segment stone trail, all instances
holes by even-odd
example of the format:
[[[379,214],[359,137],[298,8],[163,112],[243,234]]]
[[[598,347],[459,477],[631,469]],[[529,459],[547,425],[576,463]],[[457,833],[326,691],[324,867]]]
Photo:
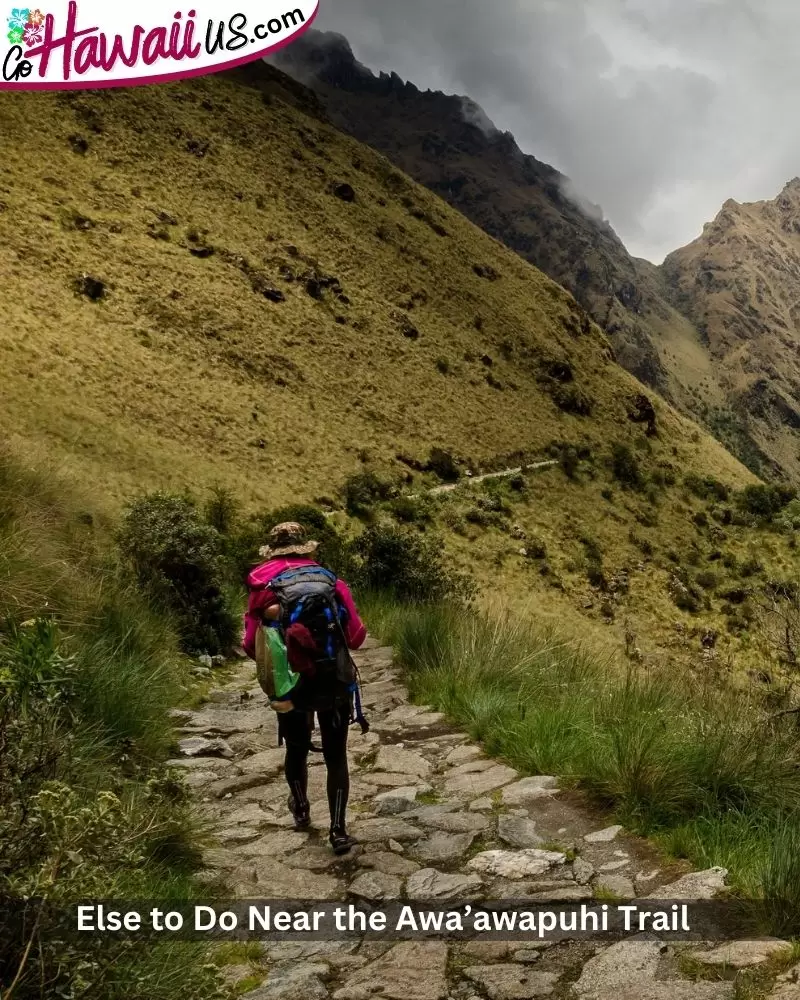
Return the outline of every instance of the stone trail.
[[[505,764],[492,760],[430,708],[410,705],[391,652],[370,639],[357,656],[373,730],[365,737],[352,730],[350,828],[361,844],[347,859],[336,859],[328,849],[324,762],[312,754],[308,776],[313,828],[307,833],[293,832],[282,774],[283,751],[276,748],[276,721],[255,681],[254,664],[243,662],[235,679],[209,697],[201,712],[174,712],[182,756],[172,763],[183,771],[205,818],[213,822],[217,844],[206,852],[204,877],[241,898],[389,901],[397,899],[447,902],[501,899],[589,901],[597,891],[652,898],[709,898],[725,884],[723,870],[689,874],[664,867],[649,845],[595,819],[577,796],[560,792],[555,777],[522,777]],[[263,944],[259,961],[231,966],[225,973],[231,983],[263,975],[263,984],[246,995],[246,1000],[523,1000],[545,996],[563,1000],[735,1000],[735,971],[767,962],[787,947],[783,941],[667,945],[653,937],[644,936],[609,946],[590,942],[388,942],[364,941]],[[778,978],[768,996],[774,1000],[800,1000],[800,966]],[[692,951],[694,965],[722,969],[721,981],[691,981],[682,975],[681,951]]]

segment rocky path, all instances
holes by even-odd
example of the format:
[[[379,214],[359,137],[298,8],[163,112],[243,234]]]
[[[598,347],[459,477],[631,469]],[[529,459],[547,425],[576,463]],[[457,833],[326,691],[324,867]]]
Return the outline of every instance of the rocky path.
[[[351,830],[361,844],[347,860],[335,859],[328,848],[324,763],[312,755],[309,782],[313,829],[305,834],[293,832],[282,775],[283,751],[276,748],[276,722],[254,680],[254,665],[245,662],[234,681],[212,694],[202,711],[178,713],[182,758],[176,761],[216,829],[218,845],[205,855],[209,877],[223,877],[230,893],[242,898],[390,901],[395,899],[458,901],[477,899],[588,900],[599,897],[707,898],[724,885],[724,870],[686,874],[663,868],[647,843],[626,837],[619,827],[602,828],[577,797],[560,791],[554,777],[522,777],[506,765],[491,759],[434,711],[410,704],[389,650],[370,641],[357,656],[364,683],[364,699],[373,728],[366,738],[353,731],[349,748],[352,767]],[[741,993],[734,977],[736,967],[755,966],[786,950],[785,942],[760,942],[693,951],[694,968],[709,968],[708,980],[721,976],[723,981],[689,980],[683,974],[687,946],[669,947],[651,937],[608,946],[574,941],[549,946],[483,941],[448,945],[443,942],[323,942],[268,944],[259,949],[259,957],[225,969],[231,984],[248,982],[246,1000],[527,1000],[541,996],[567,1000],[734,1000],[739,997],[800,1000],[799,969],[760,992]]]

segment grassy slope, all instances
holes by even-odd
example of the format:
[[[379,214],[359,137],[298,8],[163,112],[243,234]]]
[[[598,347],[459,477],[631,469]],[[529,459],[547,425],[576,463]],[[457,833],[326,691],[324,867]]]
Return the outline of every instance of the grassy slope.
[[[365,461],[394,474],[407,473],[398,452],[424,459],[433,444],[451,449],[477,469],[496,467],[520,452],[537,458],[554,439],[584,445],[594,452],[594,470],[570,483],[557,471],[540,475],[514,516],[528,531],[542,534],[563,592],[525,563],[507,532],[471,530],[450,540],[457,557],[491,586],[576,625],[588,618],[603,632],[602,599],[589,588],[581,559],[583,534],[596,536],[611,572],[626,567],[632,576],[631,624],[645,650],[671,644],[677,612],[666,594],[669,549],[683,554],[697,538],[692,516],[701,505],[673,490],[661,490],[652,537],[659,559],[642,563],[630,536],[649,507],[641,496],[618,492],[611,504],[600,495],[610,478],[604,464],[614,441],[632,445],[647,474],[667,464],[678,477],[692,470],[739,486],[753,479],[723,448],[656,398],[660,437],[651,441],[627,417],[629,401],[642,387],[611,361],[607,341],[566,292],[391,166],[384,158],[325,124],[311,95],[268,68],[257,76],[267,98],[238,78],[215,76],[183,84],[73,95],[0,95],[3,134],[10,137],[0,181],[0,268],[6,292],[6,321],[0,330],[4,374],[0,422],[27,445],[55,454],[112,509],[134,490],[156,486],[201,488],[222,480],[252,506],[330,493]],[[562,413],[540,380],[547,361],[569,362],[577,389],[594,401],[591,418]],[[99,303],[75,293],[74,282],[85,272],[106,281],[109,294]],[[309,277],[338,278],[346,302],[329,287],[318,300],[307,293]],[[353,185],[357,201],[348,204],[330,193],[342,181]],[[279,288],[286,301],[271,302],[253,286]],[[738,552],[752,544],[742,531],[731,540]],[[623,636],[626,611],[618,615],[614,641]],[[74,136],[87,138],[88,153],[75,152]],[[478,275],[474,267],[494,269],[496,281]],[[205,258],[190,253],[202,246],[215,250]],[[700,537],[702,562],[713,545]]]
[[[421,454],[434,442],[480,461],[520,449],[535,453],[555,436],[629,437],[624,398],[639,386],[609,361],[606,342],[596,327],[579,336],[581,317],[567,294],[365,148],[278,101],[266,107],[259,94],[228,79],[215,77],[183,85],[75,96],[15,95],[0,102],[4,134],[13,138],[3,158],[0,265],[6,294],[6,321],[0,341],[4,360],[3,422],[19,433],[69,451],[81,472],[119,498],[135,486],[226,478],[265,500],[318,491],[357,467],[360,448],[389,462],[400,449]],[[598,401],[591,423],[562,415],[534,380],[536,355],[571,359],[580,387]],[[739,480],[742,469],[708,439],[692,446],[689,425],[664,409],[664,432],[670,443],[685,444],[687,461]],[[314,271],[337,277],[351,302],[345,306],[328,291],[320,302],[306,294],[303,281],[282,281],[282,267],[301,277]],[[85,271],[109,283],[108,298],[97,304],[73,293],[73,281]],[[286,293],[287,302],[275,304],[253,291],[244,265]],[[354,184],[358,202],[351,206],[331,196],[330,186],[343,180]],[[215,249],[214,257],[199,259],[190,254],[192,230]],[[74,133],[89,137],[89,153],[76,155],[68,140]],[[413,217],[408,206],[443,224],[449,235],[438,236],[427,222]],[[489,386],[483,355],[491,355],[502,391]],[[494,283],[474,274],[473,265],[491,265],[502,277]],[[410,322],[420,331],[419,341],[403,337],[402,326]],[[442,375],[435,365],[440,356],[450,361],[454,375]],[[203,158],[187,150],[189,143],[211,144]],[[159,213],[169,213],[178,225],[161,223]],[[514,352],[506,362],[500,353],[503,342]]]

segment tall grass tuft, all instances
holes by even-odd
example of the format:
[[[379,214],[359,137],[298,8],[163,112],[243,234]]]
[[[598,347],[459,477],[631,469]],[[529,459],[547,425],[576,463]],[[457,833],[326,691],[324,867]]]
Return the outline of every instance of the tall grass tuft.
[[[659,835],[670,850],[703,865],[721,864],[730,869],[735,886],[743,893],[763,892],[769,925],[774,931],[787,923],[782,914],[800,911],[800,838],[797,821],[786,818],[800,800],[800,742],[790,723],[771,720],[743,694],[704,686],[677,672],[622,669],[610,658],[507,615],[490,616],[458,607],[396,607],[369,597],[363,602],[368,620],[395,647],[407,669],[413,696],[440,709],[462,724],[493,753],[525,772],[560,775],[568,784],[582,788],[636,832]]]

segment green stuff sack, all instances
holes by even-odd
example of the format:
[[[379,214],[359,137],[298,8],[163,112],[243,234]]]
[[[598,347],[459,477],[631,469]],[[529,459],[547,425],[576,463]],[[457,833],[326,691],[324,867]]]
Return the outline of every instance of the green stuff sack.
[[[283,700],[293,690],[299,679],[299,675],[291,670],[288,660],[286,647],[279,630],[273,627],[263,626],[258,630],[256,638],[256,663],[258,684],[271,700]]]

